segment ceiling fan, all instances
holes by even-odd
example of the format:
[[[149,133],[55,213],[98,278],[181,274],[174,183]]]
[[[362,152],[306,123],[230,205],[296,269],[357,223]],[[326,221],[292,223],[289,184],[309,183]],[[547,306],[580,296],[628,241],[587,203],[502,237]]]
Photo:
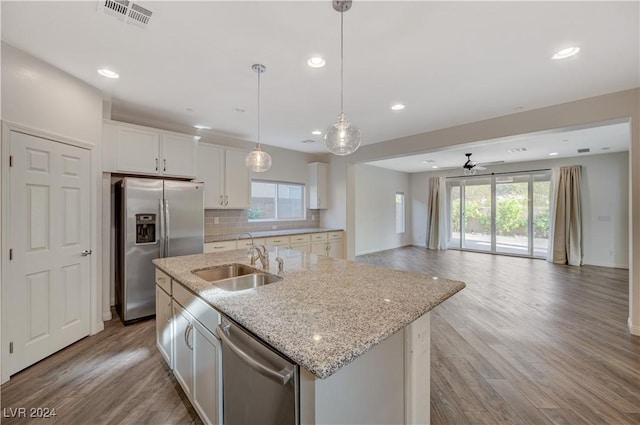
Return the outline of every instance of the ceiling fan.
[[[463,167],[465,176],[466,175],[471,175],[475,174],[478,170],[486,170],[486,167],[480,165],[476,162],[471,160],[471,157],[472,153],[466,153],[467,160],[464,164]]]

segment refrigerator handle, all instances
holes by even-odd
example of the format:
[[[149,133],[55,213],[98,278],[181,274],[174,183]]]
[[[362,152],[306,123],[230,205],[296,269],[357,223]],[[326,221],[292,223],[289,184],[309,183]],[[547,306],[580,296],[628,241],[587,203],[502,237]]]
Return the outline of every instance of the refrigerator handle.
[[[165,205],[165,235],[166,239],[165,244],[166,248],[164,257],[168,257],[169,256],[170,248],[170,223],[169,204],[168,200],[165,199],[164,203]]]
[[[165,227],[164,204],[164,200],[159,198],[159,206],[160,218],[159,222],[160,234],[160,258],[165,257]]]

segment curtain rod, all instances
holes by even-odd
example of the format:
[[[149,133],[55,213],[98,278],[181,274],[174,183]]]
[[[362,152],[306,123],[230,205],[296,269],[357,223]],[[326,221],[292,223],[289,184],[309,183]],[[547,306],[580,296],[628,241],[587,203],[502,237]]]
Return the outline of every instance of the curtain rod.
[[[467,175],[457,176],[445,177],[448,178],[469,178],[484,177],[496,175],[515,174],[533,173],[536,172],[551,171],[550,167],[547,169],[541,169],[527,170],[508,172],[494,172],[487,174]]]

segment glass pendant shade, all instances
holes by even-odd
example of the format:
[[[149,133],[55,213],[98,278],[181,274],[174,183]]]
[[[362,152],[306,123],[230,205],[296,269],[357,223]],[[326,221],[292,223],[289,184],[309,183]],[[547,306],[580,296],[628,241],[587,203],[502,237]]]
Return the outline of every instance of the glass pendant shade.
[[[263,172],[267,171],[271,168],[272,162],[271,156],[266,152],[261,149],[260,144],[257,144],[254,150],[248,153],[245,159],[245,164],[248,169],[253,172]]]
[[[331,125],[327,130],[324,137],[324,144],[326,149],[330,152],[337,155],[348,155],[354,152],[359,148],[361,141],[361,133],[359,129],[346,120],[344,113],[340,113],[338,121]]]

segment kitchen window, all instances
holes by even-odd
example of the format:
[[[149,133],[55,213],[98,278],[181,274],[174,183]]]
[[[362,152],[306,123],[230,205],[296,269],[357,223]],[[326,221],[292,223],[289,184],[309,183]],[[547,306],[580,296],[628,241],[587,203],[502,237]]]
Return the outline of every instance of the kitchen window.
[[[304,220],[306,212],[305,205],[305,184],[276,182],[256,180],[252,180],[251,187],[251,206],[248,212],[248,221],[271,221],[294,220]]]

